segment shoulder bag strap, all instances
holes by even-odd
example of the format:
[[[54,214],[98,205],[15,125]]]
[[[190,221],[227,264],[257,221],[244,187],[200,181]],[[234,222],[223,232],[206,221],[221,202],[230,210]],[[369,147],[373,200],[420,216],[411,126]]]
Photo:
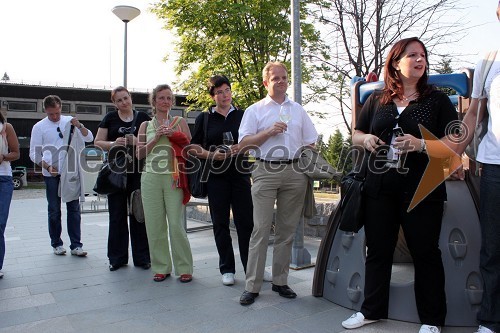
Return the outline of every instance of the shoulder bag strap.
[[[131,128],[135,133],[135,126],[138,116],[138,112],[134,110],[133,111],[133,121],[131,127]]]
[[[369,161],[371,153],[370,152],[366,153],[366,149],[363,149],[363,154],[367,154],[363,156],[363,160],[361,161],[361,165],[357,174],[363,179],[365,179],[366,178]],[[374,121],[377,110],[380,104],[380,96],[374,96],[373,107],[370,123],[369,131],[368,134],[372,134]]]
[[[208,116],[209,116],[208,112],[206,112],[204,113],[203,126],[203,148],[206,149],[207,149],[208,133],[207,134],[208,128]]]
[[[496,57],[497,52],[496,50],[490,52],[486,54],[482,62],[482,66],[480,75],[480,79],[479,84],[480,82],[479,90],[482,94],[484,89],[485,83],[490,69]],[[478,135],[474,135],[473,138],[474,143],[473,145],[475,158],[477,158],[478,140],[479,140]],[[475,130],[477,130],[479,123],[479,109],[481,106],[481,100],[479,100],[478,111],[476,115]],[[479,165],[476,165],[476,170],[479,170]]]
[[[181,122],[182,118],[183,117],[177,116],[175,116],[172,120],[170,124],[170,128],[174,128],[175,127]]]

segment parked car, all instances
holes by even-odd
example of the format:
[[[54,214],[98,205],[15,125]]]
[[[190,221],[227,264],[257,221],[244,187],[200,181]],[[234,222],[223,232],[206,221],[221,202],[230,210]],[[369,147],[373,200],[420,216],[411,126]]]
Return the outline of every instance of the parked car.
[[[14,169],[13,171],[12,169],[12,175],[14,187],[15,190],[18,190],[22,188],[24,184],[23,177],[25,174],[26,173],[22,170],[18,169]]]

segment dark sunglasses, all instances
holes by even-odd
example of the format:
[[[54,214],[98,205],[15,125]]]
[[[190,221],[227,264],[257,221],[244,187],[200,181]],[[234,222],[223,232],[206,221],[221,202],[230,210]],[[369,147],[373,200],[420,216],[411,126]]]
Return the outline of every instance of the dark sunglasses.
[[[61,131],[59,126],[58,125],[57,130],[58,134],[61,139],[63,138],[63,135]]]

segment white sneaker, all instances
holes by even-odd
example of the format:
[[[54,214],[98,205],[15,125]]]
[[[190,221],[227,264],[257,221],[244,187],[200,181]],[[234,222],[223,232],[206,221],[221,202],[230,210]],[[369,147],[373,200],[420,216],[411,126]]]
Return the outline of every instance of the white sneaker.
[[[495,333],[495,332],[486,327],[480,325],[478,329],[475,333]]]
[[[59,255],[65,255],[66,253],[66,249],[62,246],[58,246],[54,248],[53,249],[54,254]]]
[[[77,247],[71,250],[71,254],[74,255],[78,256],[83,257],[87,255],[87,252],[85,251],[80,247]]]
[[[364,315],[360,312],[357,312],[350,317],[346,320],[342,322],[342,326],[347,329],[353,329],[358,328],[371,323],[377,322],[379,320],[371,320],[365,319]]]
[[[234,285],[235,282],[234,275],[233,273],[226,273],[222,275],[222,281],[223,285],[229,286],[230,285]]]
[[[274,281],[273,280],[272,273],[268,272],[270,271],[265,270],[264,273],[263,277],[263,281],[270,282]]]
[[[441,331],[441,330],[438,326],[425,325],[426,324],[422,325],[419,331],[419,333],[440,333]]]

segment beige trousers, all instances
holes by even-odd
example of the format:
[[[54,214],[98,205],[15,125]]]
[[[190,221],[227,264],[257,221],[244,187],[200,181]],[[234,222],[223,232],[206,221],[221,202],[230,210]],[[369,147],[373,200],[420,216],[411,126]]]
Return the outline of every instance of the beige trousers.
[[[245,290],[251,292],[258,293],[262,286],[269,238],[275,203],[277,208],[276,214],[275,231],[272,266],[273,284],[278,285],[286,285],[288,276],[291,253],[295,232],[301,216],[306,192],[307,176],[300,172],[296,164],[289,164],[279,165],[256,161],[252,175],[253,181],[252,190],[254,226],[250,241],[246,277],[246,283]]]

